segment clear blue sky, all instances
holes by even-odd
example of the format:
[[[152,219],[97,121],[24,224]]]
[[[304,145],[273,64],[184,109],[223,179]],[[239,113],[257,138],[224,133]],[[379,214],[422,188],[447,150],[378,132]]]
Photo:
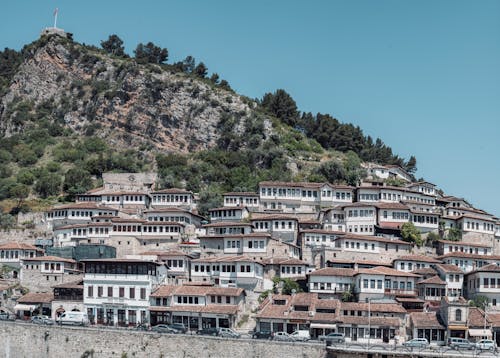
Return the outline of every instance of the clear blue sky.
[[[125,41],[127,50],[130,54],[137,43],[151,41],[170,50],[170,62],[190,55],[205,62],[211,72],[217,72],[240,93],[252,97],[260,97],[266,92],[284,87],[293,97],[302,111],[330,113],[343,122],[352,122],[374,137],[381,137],[397,153],[406,158],[414,154],[419,162],[417,175],[436,184],[448,194],[464,197],[478,207],[500,216],[500,1],[421,0],[417,1],[303,1],[279,0],[225,1],[221,0],[129,1],[20,0],[1,3],[0,47],[19,48],[37,38],[41,28],[52,25],[54,8],[59,7],[58,26],[73,33],[76,41],[97,45],[110,34],[116,33]]]

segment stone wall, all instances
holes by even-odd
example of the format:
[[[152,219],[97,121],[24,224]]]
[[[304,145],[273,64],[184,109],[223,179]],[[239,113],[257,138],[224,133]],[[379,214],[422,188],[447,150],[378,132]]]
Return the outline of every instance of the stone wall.
[[[324,344],[304,343],[273,342],[262,340],[238,339],[229,339],[195,336],[158,334],[149,332],[127,331],[73,327],[43,326],[0,321],[0,357],[10,358],[35,357],[44,358],[117,357],[139,358],[144,357],[152,358],[183,357],[229,357],[233,358],[268,357],[308,357],[315,358],[326,357],[326,350]]]

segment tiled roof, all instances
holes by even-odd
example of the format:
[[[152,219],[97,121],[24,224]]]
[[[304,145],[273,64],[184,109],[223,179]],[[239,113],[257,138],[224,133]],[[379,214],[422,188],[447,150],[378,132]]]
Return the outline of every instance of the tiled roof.
[[[484,326],[484,321],[485,317],[484,315],[484,311],[479,308],[475,307],[470,307],[469,310],[468,320],[468,324],[469,328],[477,327],[479,328],[483,328]],[[488,318],[489,318],[489,313],[486,317],[487,324],[489,325],[490,321]]]
[[[223,305],[212,304],[208,305],[175,305],[167,307],[163,306],[150,306],[150,311],[158,311],[181,312],[192,312],[203,313],[226,314],[231,315],[237,313],[239,309],[237,305]]]
[[[429,256],[419,255],[403,255],[405,256],[400,256],[392,261],[415,261],[420,262],[437,263],[441,263],[441,261]]]
[[[376,303],[354,302],[340,302],[340,308],[343,312],[345,310],[352,311],[350,310],[359,311],[367,311],[370,309],[371,312],[399,313],[407,313],[406,309],[399,304],[395,303]]]
[[[23,258],[23,261],[38,261],[57,262],[76,263],[76,261],[71,259],[54,256],[37,256],[39,257],[27,258]]]
[[[399,328],[400,324],[400,319],[393,317],[383,317],[371,316],[370,319],[370,323],[372,327],[377,326],[384,326],[395,327]],[[342,316],[337,319],[344,324],[359,325],[368,325],[368,318],[363,316]]]
[[[437,241],[440,243],[447,244],[451,244],[460,246],[484,247],[482,248],[491,248],[491,245],[482,244],[478,243],[467,242],[461,241],[440,240]]]
[[[417,284],[426,284],[443,285],[447,285],[445,284],[447,283],[440,279],[440,277],[436,275],[427,279],[417,282]]]
[[[354,239],[359,240],[370,241],[395,244],[402,245],[412,245],[408,242],[406,242],[398,239],[394,239],[382,237],[375,236],[361,235],[357,235],[349,233],[342,237],[340,238],[343,239]]]
[[[500,260],[500,255],[488,255],[472,254],[458,251],[456,252],[447,253],[438,257],[438,259],[444,259],[449,257],[478,259],[489,260]]]
[[[328,267],[322,269],[316,270],[310,273],[309,276],[339,276],[350,277],[354,276],[357,272],[353,269],[345,268],[336,268]]]
[[[238,222],[224,221],[222,222],[217,222],[203,225],[203,227],[207,228],[218,227],[251,227],[253,226],[249,223],[243,222]]]
[[[494,263],[492,264],[486,265],[479,268],[477,268],[473,271],[468,274],[475,272],[500,272],[500,267],[498,264]]]
[[[268,265],[309,265],[308,263],[299,259],[286,257],[273,257],[271,258],[267,257],[269,258],[264,258],[262,261],[263,264]]]
[[[27,293],[27,294],[23,296],[16,301],[19,303],[49,303],[53,301],[54,297],[53,293]]]
[[[52,288],[65,288],[82,289],[82,291],[84,286],[83,284],[83,280],[77,280],[79,281],[68,282],[57,285],[52,286]]]
[[[437,273],[438,272],[434,269],[430,267],[424,267],[426,268],[422,268],[411,271],[413,273],[419,275],[436,275]]]
[[[168,189],[163,189],[152,191],[151,194],[191,194],[193,193],[184,189],[176,188],[170,188]]]
[[[51,211],[67,209],[91,209],[106,210],[117,211],[117,209],[113,209],[113,208],[101,205],[101,204],[89,202],[77,202],[79,203],[74,203],[58,206],[53,207],[52,206]]]
[[[261,261],[250,257],[241,255],[242,256],[235,256],[215,257],[199,258],[191,261],[195,263],[198,262],[208,262],[206,263],[213,262],[253,262],[260,263],[261,265]]]
[[[0,250],[13,250],[17,249],[22,250],[33,250],[43,252],[43,250],[32,245],[15,241],[11,241],[0,245]]]
[[[436,264],[435,267],[446,273],[463,273],[463,272],[458,266],[451,264]]]
[[[164,297],[171,296],[178,286],[170,285],[161,285],[153,292],[152,292],[150,296],[153,297]]]
[[[381,203],[376,203],[375,206],[380,209],[392,209],[405,210],[409,210],[410,208],[404,204],[397,202],[379,202]]]
[[[278,220],[292,220],[299,221],[298,217],[295,216],[291,214],[278,214],[272,213],[266,214],[258,213],[254,213],[251,218],[251,221],[257,221]]]
[[[148,255],[155,256],[153,255],[160,256],[170,257],[173,256],[190,256],[184,252],[177,250],[160,251],[156,251],[152,250],[153,251],[146,251],[139,254],[140,255],[144,255],[144,256]]]
[[[336,259],[332,259],[327,261],[328,263],[337,264],[352,264],[356,263],[359,265],[381,266],[393,267],[390,263],[386,263],[378,261],[368,260],[354,260]]]
[[[419,277],[419,276],[413,273],[409,272],[405,272],[396,270],[392,268],[380,266],[376,266],[376,267],[369,269],[365,269],[361,272],[359,269],[359,273],[365,273],[382,274],[389,276],[410,277]]]
[[[254,192],[227,192],[222,194],[224,195],[222,196],[256,196],[258,197],[260,195]]]
[[[423,329],[427,328],[428,329],[436,328],[437,329],[446,329],[439,321],[437,317],[436,312],[410,312],[410,319],[414,327]]]

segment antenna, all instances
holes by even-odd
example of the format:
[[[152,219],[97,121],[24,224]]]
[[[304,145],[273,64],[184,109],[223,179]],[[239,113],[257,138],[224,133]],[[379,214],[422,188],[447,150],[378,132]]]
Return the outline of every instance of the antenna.
[[[58,8],[55,8],[53,15],[54,17],[54,28],[57,28],[57,20],[58,12]]]

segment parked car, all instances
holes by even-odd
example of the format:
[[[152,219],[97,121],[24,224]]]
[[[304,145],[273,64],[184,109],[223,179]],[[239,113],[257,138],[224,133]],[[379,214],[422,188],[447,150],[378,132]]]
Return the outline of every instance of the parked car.
[[[297,330],[290,334],[294,341],[307,341],[311,339],[310,332],[307,330]]]
[[[229,338],[240,338],[241,336],[239,333],[229,328],[219,328],[219,336]]]
[[[252,334],[252,338],[255,339],[272,339],[272,332],[270,331],[254,331]]]
[[[37,316],[33,316],[31,319],[31,323],[37,324],[52,325],[54,324],[54,321],[52,319],[45,315],[41,315]]]
[[[10,313],[4,312],[0,312],[0,320],[9,321],[13,321],[17,319],[16,315]]]
[[[83,312],[76,312],[70,311],[72,312],[64,312],[57,320],[57,322],[61,325],[80,325],[85,326],[89,324],[89,321],[87,313]]]
[[[492,351],[492,352],[496,350],[496,345],[494,341],[492,340],[486,339],[482,339],[476,343],[476,348],[480,350],[488,350]]]
[[[318,337],[320,341],[325,341],[327,345],[337,344],[341,343],[345,343],[345,336],[343,333],[339,333],[333,332],[325,336],[320,336]]]
[[[174,323],[169,325],[169,327],[173,329],[178,331],[180,333],[187,333],[188,330],[186,326],[182,323]]]
[[[429,343],[427,339],[425,338],[415,338],[413,339],[412,339],[403,343],[403,346],[407,347],[416,348],[427,348],[429,345]]]
[[[447,339],[447,345],[452,348],[457,349],[467,349],[471,350],[475,348],[476,344],[475,343],[463,338],[459,338],[451,337]]]
[[[290,341],[288,342],[294,341],[294,339],[291,335],[286,332],[285,332],[279,331],[281,332],[275,332],[273,335],[273,340],[280,341]]]
[[[199,330],[198,329],[197,334],[201,335],[205,335],[218,336],[219,333],[219,329],[215,327],[206,327]]]
[[[154,326],[151,329],[152,331],[160,333],[178,333],[180,332],[170,327],[169,325],[165,324],[159,324]]]

